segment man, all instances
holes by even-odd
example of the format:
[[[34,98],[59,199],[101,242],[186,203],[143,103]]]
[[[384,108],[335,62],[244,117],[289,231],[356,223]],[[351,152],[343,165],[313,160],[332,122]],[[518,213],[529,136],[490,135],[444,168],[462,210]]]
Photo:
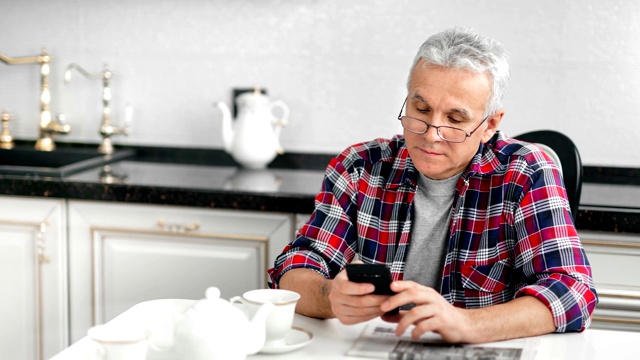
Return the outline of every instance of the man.
[[[574,226],[566,193],[558,169],[537,146],[507,138],[497,129],[504,115],[502,99],[509,77],[508,59],[503,46],[468,29],[454,28],[430,37],[420,48],[410,72],[407,96],[399,117],[405,132],[388,140],[380,139],[352,146],[333,159],[327,168],[313,214],[269,270],[272,286],[294,290],[302,294],[296,311],[307,316],[324,318],[337,317],[342,323],[353,324],[369,320],[407,303],[414,306],[393,317],[384,316],[385,320],[398,322],[397,335],[413,324],[412,336],[417,337],[428,331],[438,332],[448,342],[478,343],[556,332],[581,331],[588,327],[597,299],[589,264]],[[372,295],[372,284],[350,283],[343,268],[357,256],[362,262],[386,264],[392,271],[394,296]]]

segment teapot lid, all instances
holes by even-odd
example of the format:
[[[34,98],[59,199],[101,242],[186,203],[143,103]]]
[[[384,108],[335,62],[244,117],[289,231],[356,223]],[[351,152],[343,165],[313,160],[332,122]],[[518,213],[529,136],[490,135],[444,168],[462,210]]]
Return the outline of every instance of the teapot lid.
[[[250,101],[264,102],[264,103],[268,102],[268,97],[264,94],[261,91],[259,87],[255,87],[253,91],[248,91],[240,93],[236,98],[236,102],[240,103],[244,103]]]
[[[205,323],[211,319],[215,319],[218,321],[241,321],[246,320],[246,318],[239,309],[235,308],[230,302],[224,299],[220,298],[220,290],[215,287],[210,287],[205,291],[206,298],[199,300],[192,306],[186,309],[186,314],[191,314],[191,316],[196,316],[192,319],[197,322],[204,321]]]
[[[208,289],[207,287],[205,294],[205,298],[209,300],[210,299],[212,300],[221,298],[220,297],[220,290],[216,287],[209,287]]]

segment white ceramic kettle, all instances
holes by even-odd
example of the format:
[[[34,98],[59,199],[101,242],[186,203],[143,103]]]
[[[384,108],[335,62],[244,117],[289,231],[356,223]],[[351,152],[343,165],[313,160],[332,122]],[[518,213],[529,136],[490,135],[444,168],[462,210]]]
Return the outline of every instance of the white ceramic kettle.
[[[268,316],[275,306],[269,303],[264,304],[257,312],[252,319],[248,319],[244,312],[226,300],[220,298],[220,290],[214,287],[206,289],[206,298],[197,302],[174,320],[174,337],[173,341],[175,353],[182,359],[195,360],[240,360],[245,359],[247,355],[256,353],[265,345],[265,323]]]
[[[271,101],[256,88],[256,91],[242,93],[236,99],[238,111],[234,126],[229,108],[224,102],[216,102],[215,104],[223,114],[222,125],[222,136],[225,151],[231,155],[235,161],[247,169],[263,169],[279,154],[284,153],[279,141],[281,128],[288,125],[289,109],[285,103],[279,100]],[[282,113],[281,117],[276,117],[272,111],[279,107]]]

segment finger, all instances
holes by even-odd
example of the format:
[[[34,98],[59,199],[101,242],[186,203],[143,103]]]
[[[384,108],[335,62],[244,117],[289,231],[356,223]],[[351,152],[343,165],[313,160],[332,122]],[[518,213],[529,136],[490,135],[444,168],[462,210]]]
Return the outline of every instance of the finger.
[[[438,330],[441,326],[439,317],[433,316],[421,320],[421,321],[417,322],[411,332],[412,339],[417,340],[424,334],[428,332],[433,332]]]
[[[382,310],[386,312],[396,308],[404,306],[408,304],[428,304],[440,301],[440,300],[445,301],[439,293],[433,288],[421,285],[411,281],[396,281],[391,284],[392,290],[397,291],[396,295],[392,296],[388,301],[382,304]]]
[[[375,285],[368,283],[357,283],[349,281],[346,272],[346,270],[342,270],[334,279],[333,283],[333,287],[337,289],[339,293],[347,295],[363,295],[372,293],[375,289]]]
[[[344,303],[332,303],[332,310],[341,322],[345,324],[354,324],[372,319],[382,315],[378,305],[372,306],[362,306],[358,304],[363,302],[363,297],[353,297],[352,301],[348,301]]]
[[[416,289],[410,288],[409,290],[405,290],[389,297],[388,299],[381,304],[381,311],[388,312],[400,307],[402,307],[408,304],[424,303],[427,302],[425,299],[428,295]]]
[[[410,310],[405,312],[399,321],[396,330],[396,335],[402,335],[406,330],[409,326],[413,325],[418,326],[422,322],[429,319],[434,318],[437,314],[437,307],[430,305],[418,305]],[[431,329],[426,329],[420,332],[423,333],[429,330]]]

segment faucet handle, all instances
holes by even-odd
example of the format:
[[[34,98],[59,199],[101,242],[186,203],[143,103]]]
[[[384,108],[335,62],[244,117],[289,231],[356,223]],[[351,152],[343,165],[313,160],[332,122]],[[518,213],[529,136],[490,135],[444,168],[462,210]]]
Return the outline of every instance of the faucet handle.
[[[54,125],[54,132],[61,134],[65,134],[69,133],[71,129],[70,125],[66,123],[66,115],[63,115],[65,114],[59,112],[56,116],[56,122]]]
[[[0,149],[12,149],[14,146],[14,142],[8,126],[9,121],[13,119],[13,114],[9,114],[5,108],[2,112],[1,118],[2,126],[1,124],[2,129],[0,135]]]

